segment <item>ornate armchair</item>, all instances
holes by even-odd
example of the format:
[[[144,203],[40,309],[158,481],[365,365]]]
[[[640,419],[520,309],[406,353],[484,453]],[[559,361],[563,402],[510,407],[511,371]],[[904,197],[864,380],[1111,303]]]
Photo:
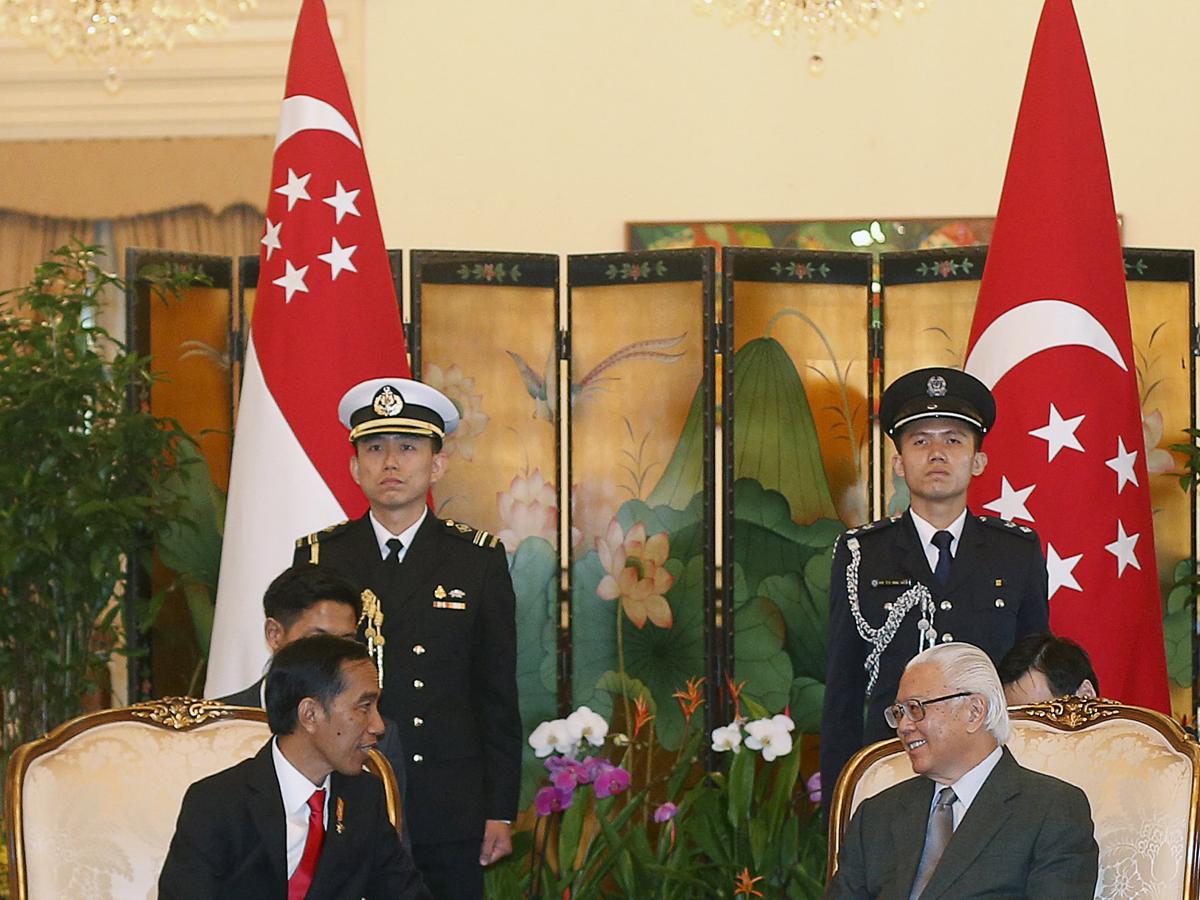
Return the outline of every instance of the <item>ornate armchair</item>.
[[[1200,746],[1171,719],[1153,711],[1100,699],[1065,698],[1050,702],[1010,708],[1014,730],[1008,746],[1019,763],[1081,787],[1089,797],[1100,854],[1100,871],[1095,898],[1200,899],[1200,859],[1197,805],[1200,798]],[[831,805],[828,874],[834,872],[843,834],[858,803],[913,774],[898,740],[894,739],[865,747],[849,762],[835,789]]]
[[[191,783],[254,755],[270,736],[265,711],[192,698],[176,697],[85,715],[61,725],[45,737],[20,746],[11,756],[5,778],[5,819],[10,861],[10,890],[13,900],[74,897],[121,898],[155,897],[157,879],[171,839],[184,792]],[[384,782],[391,821],[399,827],[399,797],[392,768],[381,754],[373,750],[367,768]]]

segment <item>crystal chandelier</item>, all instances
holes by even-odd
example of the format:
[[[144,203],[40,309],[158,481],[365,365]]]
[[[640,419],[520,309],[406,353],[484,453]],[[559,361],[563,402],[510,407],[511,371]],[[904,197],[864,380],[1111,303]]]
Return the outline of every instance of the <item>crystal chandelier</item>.
[[[111,92],[120,88],[119,67],[141,61],[160,51],[171,51],[180,37],[202,38],[204,29],[212,26],[225,27],[231,10],[243,11],[255,5],[256,0],[0,0],[0,32],[18,35],[31,45],[43,47],[56,59],[70,54],[85,63],[97,65],[106,71],[105,85]]]
[[[769,32],[777,41],[803,34],[807,36],[810,50],[809,66],[811,74],[820,75],[824,69],[823,42],[831,38],[849,39],[864,31],[873,34],[877,32],[882,21],[889,17],[899,20],[908,12],[922,12],[932,0],[693,0],[700,11],[708,12],[715,8],[723,10],[726,20],[731,23],[750,22],[756,30]]]

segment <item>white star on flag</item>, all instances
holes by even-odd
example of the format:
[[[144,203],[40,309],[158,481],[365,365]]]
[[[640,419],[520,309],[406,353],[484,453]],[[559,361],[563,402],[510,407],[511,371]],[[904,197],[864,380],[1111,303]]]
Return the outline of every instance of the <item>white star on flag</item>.
[[[1048,461],[1052,461],[1060,450],[1064,448],[1074,449],[1082,452],[1083,448],[1075,435],[1075,431],[1086,416],[1082,415],[1069,419],[1063,419],[1055,405],[1051,403],[1049,409],[1049,420],[1047,425],[1029,432],[1030,435],[1047,441]]]
[[[304,266],[298,269],[294,268],[289,260],[285,260],[285,275],[273,281],[272,283],[285,289],[285,302],[290,302],[294,293],[299,292],[308,292],[308,288],[304,282],[304,278],[310,266]]]
[[[984,504],[984,508],[995,512],[1002,518],[1009,521],[1019,518],[1031,522],[1036,521],[1026,506],[1029,497],[1037,485],[1033,484],[1019,490],[1014,490],[1007,478],[1002,476],[1001,493],[1000,497],[988,503]]]
[[[282,225],[282,221],[278,223],[272,223],[268,217],[266,220],[265,233],[260,242],[266,249],[266,259],[269,260],[274,250],[281,249],[280,236],[280,232]]]
[[[1130,565],[1139,570],[1141,568],[1135,554],[1134,549],[1140,534],[1126,534],[1122,523],[1118,520],[1118,529],[1116,541],[1105,545],[1105,549],[1116,557],[1118,573],[1118,578],[1123,573],[1126,567]]]
[[[1118,481],[1116,493],[1120,494],[1125,485],[1129,482],[1138,487],[1138,483],[1134,467],[1138,451],[1126,451],[1122,438],[1118,435],[1117,455],[1113,458],[1105,461],[1105,465],[1116,472]]]
[[[311,172],[301,176],[297,176],[293,169],[289,168],[287,184],[274,188],[274,192],[285,196],[288,200],[288,211],[290,212],[298,200],[311,200],[307,190],[307,184],[311,176]]]
[[[1065,588],[1081,592],[1081,587],[1073,574],[1073,570],[1082,558],[1083,554],[1065,558],[1060,557],[1052,544],[1047,544],[1046,553],[1046,565],[1048,577],[1048,597],[1053,598],[1055,593],[1061,588]]]
[[[346,191],[339,179],[335,187],[335,194],[329,197],[323,198],[323,202],[334,208],[336,212],[335,223],[340,224],[344,215],[349,214],[356,216],[360,215],[356,205],[356,200],[361,190]]]
[[[331,269],[331,280],[335,281],[340,273],[344,270],[352,272],[358,272],[351,260],[351,256],[357,249],[356,245],[341,247],[335,236],[332,240],[330,251],[325,254],[319,254],[317,258],[329,264]]]

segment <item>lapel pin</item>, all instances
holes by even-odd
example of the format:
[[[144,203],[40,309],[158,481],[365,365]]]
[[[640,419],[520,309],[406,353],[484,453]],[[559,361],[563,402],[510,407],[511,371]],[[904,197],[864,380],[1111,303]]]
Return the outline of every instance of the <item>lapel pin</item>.
[[[338,797],[336,807],[336,832],[339,834],[343,834],[345,829],[344,822],[344,800],[342,797]]]
[[[440,583],[436,588],[434,592],[434,597],[440,600],[445,598],[448,595],[445,589]]]
[[[465,597],[465,592],[460,589],[453,589],[449,593],[449,597],[459,599]]]

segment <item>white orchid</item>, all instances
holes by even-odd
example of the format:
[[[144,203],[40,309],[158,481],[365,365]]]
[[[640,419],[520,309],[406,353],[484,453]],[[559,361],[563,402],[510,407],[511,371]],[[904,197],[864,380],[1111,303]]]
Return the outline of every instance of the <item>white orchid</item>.
[[[536,757],[544,758],[553,752],[566,755],[574,755],[577,741],[573,739],[566,719],[556,719],[540,723],[529,736],[528,742],[535,752]]]
[[[593,746],[598,747],[603,745],[608,731],[608,724],[604,718],[586,706],[581,706],[567,717],[566,724],[571,739],[578,744],[586,741]]]
[[[745,727],[747,734],[745,743],[748,748],[761,751],[764,760],[770,762],[791,752],[794,744],[790,732],[795,725],[788,716],[778,715],[771,719],[760,719],[747,723]]]
[[[742,733],[737,721],[725,726],[715,728],[712,733],[712,749],[717,752],[733,751],[735,753],[739,752],[742,739]]]

